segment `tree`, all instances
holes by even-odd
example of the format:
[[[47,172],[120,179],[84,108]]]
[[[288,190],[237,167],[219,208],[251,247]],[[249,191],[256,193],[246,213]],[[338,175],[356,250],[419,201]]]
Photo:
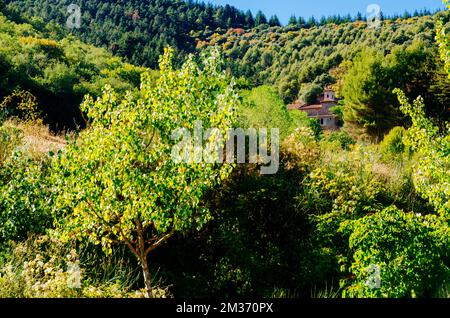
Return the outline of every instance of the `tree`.
[[[441,57],[445,64],[445,68],[448,74],[449,79],[450,77],[450,37],[447,33],[446,35],[446,30],[442,22],[440,21],[439,20],[436,35],[436,39],[438,43],[439,47],[439,50]],[[443,3],[446,4],[448,9],[450,10],[450,4],[448,0],[443,0]]]
[[[363,17],[362,13],[358,11],[358,12],[355,18],[355,21],[363,21]]]
[[[411,14],[407,11],[405,9],[405,12],[403,14],[403,18],[406,19],[411,18]]]
[[[361,130],[370,137],[376,139],[381,139],[384,133],[388,131],[398,124],[400,124],[400,113],[396,110],[394,102],[394,97],[386,86],[385,70],[383,66],[383,56],[372,51],[365,51],[355,60],[344,80],[342,95],[345,99],[344,118],[346,124],[354,133],[359,135]]]
[[[253,90],[243,92],[244,104],[243,102],[239,110],[240,116],[243,126],[249,128],[268,128],[266,129],[277,128],[280,130],[280,135],[282,139],[288,136],[296,127],[291,115],[283,101],[274,88],[269,86],[262,86],[251,89]]]
[[[247,10],[245,14],[245,19],[247,27],[250,28],[254,26],[255,24],[255,20],[251,11],[249,10]]]
[[[267,24],[267,19],[263,12],[262,11],[258,11],[255,18],[255,25],[258,26],[262,24]]]
[[[289,20],[288,25],[293,26],[297,25],[298,22],[296,16],[294,15],[292,15]]]
[[[113,243],[125,244],[138,259],[142,267],[147,296],[151,296],[152,281],[148,263],[148,254],[167,241],[174,233],[202,227],[211,218],[208,209],[200,205],[200,201],[205,191],[225,178],[232,170],[231,164],[209,163],[218,161],[218,152],[213,152],[214,147],[223,145],[225,138],[221,138],[235,122],[234,107],[237,101],[237,96],[225,73],[220,70],[220,57],[217,50],[202,58],[202,62],[195,62],[191,55],[179,71],[172,67],[173,50],[166,50],[160,61],[160,77],[155,84],[144,74],[138,101],[134,100],[129,92],[121,102],[110,87],[106,85],[103,96],[94,101],[89,96],[81,106],[90,119],[90,126],[56,159],[55,168],[61,179],[58,188],[65,192],[59,193],[57,208],[65,214],[60,228],[64,238],[87,238],[109,253]],[[204,129],[216,127],[217,133],[201,143],[204,149],[211,151],[213,161],[198,160],[198,151],[193,151],[192,145],[186,147],[188,161],[177,161],[173,156],[178,141],[173,140],[174,131],[190,132],[200,120]],[[199,150],[196,138],[195,150]]]
[[[317,25],[317,22],[314,16],[310,17],[306,23],[307,27],[313,27]]]
[[[299,17],[297,21],[298,25],[302,27],[306,24],[306,22],[304,18],[303,17]]]
[[[273,15],[269,20],[269,25],[272,26],[281,26],[281,24],[277,16],[278,15]]]
[[[344,79],[341,93],[345,100],[344,119],[349,127],[358,128],[355,132],[359,133],[361,129],[369,137],[376,140],[381,140],[386,133],[396,126],[405,124],[399,109],[400,106],[396,97],[392,92],[394,88],[402,88],[409,98],[415,98],[420,95],[424,97],[427,103],[427,111],[435,116],[437,120],[441,121],[447,117],[448,113],[442,105],[449,105],[445,85],[433,85],[433,80],[437,77],[438,66],[435,59],[435,53],[420,43],[415,43],[407,48],[396,48],[389,54],[385,56],[374,51],[365,51],[356,58]],[[429,90],[432,85],[434,90]]]

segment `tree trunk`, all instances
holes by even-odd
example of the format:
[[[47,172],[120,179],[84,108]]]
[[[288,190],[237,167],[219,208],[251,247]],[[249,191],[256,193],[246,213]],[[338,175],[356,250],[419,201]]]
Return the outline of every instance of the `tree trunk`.
[[[151,298],[152,293],[151,292],[152,288],[151,283],[151,278],[150,271],[149,271],[147,258],[145,255],[142,260],[141,258],[142,269],[143,271],[144,281],[146,290],[146,294],[145,297],[147,298]]]

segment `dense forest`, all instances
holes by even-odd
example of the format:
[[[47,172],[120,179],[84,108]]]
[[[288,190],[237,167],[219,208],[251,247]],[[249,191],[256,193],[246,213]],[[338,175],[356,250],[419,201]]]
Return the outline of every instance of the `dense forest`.
[[[74,29],[73,33],[86,42],[99,47],[106,47],[114,53],[127,58],[128,62],[138,65],[153,67],[158,66],[158,57],[163,51],[164,47],[170,46],[176,48],[178,54],[194,51],[196,43],[196,33],[219,30],[227,30],[232,27],[241,28],[252,28],[257,24],[251,12],[244,13],[229,5],[223,7],[191,1],[186,2],[181,0],[135,0],[129,1],[95,0],[93,1],[80,1],[76,2],[82,9],[81,21],[89,21],[89,23],[83,23],[80,29]],[[64,26],[67,19],[67,8],[73,1],[9,1],[4,1],[10,13],[26,13],[28,17],[38,16],[42,21]]]
[[[363,16],[334,16],[317,20],[292,17],[285,27],[276,18],[240,11],[235,8],[181,0],[127,1],[83,0],[81,29],[66,29],[68,1],[0,0],[0,297],[264,297],[269,298],[450,297],[450,231],[448,227],[450,208],[450,60],[450,11],[405,13],[401,16],[384,17],[380,29],[370,28]],[[193,130],[199,120],[205,128],[225,132],[232,128],[279,129],[279,170],[270,176],[259,173],[265,161],[242,164],[173,160],[174,130]],[[314,102],[327,86],[339,95],[339,104],[331,110],[344,123],[342,129],[328,132],[302,111],[288,111],[287,105],[295,101]],[[201,142],[206,150],[216,145],[210,137]]]

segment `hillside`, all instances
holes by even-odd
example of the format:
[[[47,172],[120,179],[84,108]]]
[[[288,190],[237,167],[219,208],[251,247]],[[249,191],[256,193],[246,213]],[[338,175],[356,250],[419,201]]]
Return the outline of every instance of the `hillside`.
[[[59,130],[69,128],[84,127],[84,121],[80,114],[79,106],[85,94],[99,95],[104,85],[108,83],[120,91],[131,90],[138,86],[143,69],[126,63],[105,50],[84,43],[72,36],[66,37],[58,41],[46,37],[44,29],[39,29],[29,24],[23,23],[18,24],[11,21],[0,13],[0,100],[4,109],[16,116],[21,104],[35,109],[39,114],[52,129]]]
[[[231,6],[216,6],[192,1],[172,0],[139,0],[123,1],[101,0],[76,1],[82,9],[81,28],[73,30],[73,34],[86,42],[99,47],[105,47],[114,53],[127,58],[130,63],[152,67],[156,67],[158,63],[158,58],[165,46],[172,46],[178,50],[178,54],[184,52],[194,52],[196,44],[196,36],[201,33],[211,34],[215,31],[222,32],[230,28],[251,28],[255,26],[255,20],[250,12],[245,13]],[[68,18],[67,7],[74,2],[70,0],[56,1],[43,1],[27,0],[23,1],[5,0],[6,8],[11,16],[17,16],[17,13],[30,17],[38,16],[46,23],[51,22],[64,28]]]
[[[220,45],[229,60],[230,66],[237,77],[241,76],[247,80],[253,85],[262,83],[275,85],[286,103],[292,102],[298,97],[305,97],[315,84],[322,87],[334,83],[338,78],[329,72],[336,68],[345,60],[351,60],[364,48],[372,48],[385,54],[389,53],[397,47],[406,47],[416,41],[423,42],[426,47],[433,47],[435,35],[436,22],[441,19],[449,22],[450,14],[446,11],[431,16],[415,17],[406,19],[386,20],[380,29],[368,28],[367,23],[362,21],[351,22],[339,25],[331,24],[309,28],[301,28],[297,26],[277,27],[262,26],[247,31],[231,29],[225,34],[215,33],[205,41],[200,41],[197,47],[202,48],[213,45]]]
[[[93,0],[77,1],[81,8],[81,28],[69,30],[65,26],[69,15],[67,8],[72,1],[3,0],[5,7],[4,11],[12,18],[49,24],[53,35],[71,33],[86,42],[99,47],[104,47],[114,54],[123,57],[132,64],[156,68],[164,47],[170,46],[176,49],[177,61],[181,61],[185,53],[194,52],[206,46],[219,44],[230,59],[230,66],[235,76],[244,76],[252,85],[269,84],[277,86],[280,93],[285,102],[291,102],[296,98],[298,93],[304,94],[312,84],[326,85],[335,80],[328,75],[329,70],[337,66],[344,60],[351,60],[361,48],[369,46],[387,52],[398,46],[410,44],[415,40],[423,40],[428,45],[434,40],[436,21],[441,18],[449,20],[448,11],[430,15],[428,11],[414,13],[414,17],[406,13],[404,18],[393,17],[395,20],[386,20],[380,30],[369,29],[362,16],[334,16],[317,20],[294,19],[288,26],[282,27],[272,19],[268,19],[260,11],[254,18],[251,12],[243,12],[229,5],[222,6],[179,0],[135,0],[127,1]]]

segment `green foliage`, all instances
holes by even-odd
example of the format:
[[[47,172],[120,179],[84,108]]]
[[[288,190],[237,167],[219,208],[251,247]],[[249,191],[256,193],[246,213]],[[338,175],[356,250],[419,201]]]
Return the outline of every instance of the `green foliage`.
[[[69,145],[58,161],[59,175],[62,179],[58,186],[61,191],[57,208],[66,210],[63,230],[68,236],[87,237],[95,244],[101,244],[107,253],[111,251],[111,244],[118,242],[126,244],[139,260],[143,267],[147,292],[151,293],[147,261],[147,254],[163,243],[176,232],[196,228],[200,229],[210,218],[208,210],[199,204],[205,191],[225,178],[231,171],[231,165],[199,162],[191,156],[189,162],[175,162],[172,151],[177,142],[171,138],[174,131],[181,128],[190,131],[194,128],[194,122],[201,121],[204,129],[216,127],[224,137],[234,122],[237,96],[225,73],[220,70],[220,58],[216,50],[197,64],[191,56],[178,71],[172,67],[173,50],[168,50],[161,60],[160,67],[161,72],[155,86],[148,75],[144,75],[140,91],[142,98],[134,102],[130,93],[121,102],[111,87],[106,87],[103,96],[94,102],[92,98],[87,98],[82,106],[91,121],[88,129]],[[224,139],[217,135],[218,139],[208,140],[203,144],[207,149],[224,143]]]
[[[7,127],[0,124],[0,167],[2,167],[4,163],[13,153],[16,149],[22,142],[22,135],[20,130],[11,127]]]
[[[242,93],[243,99],[239,110],[240,122],[243,127],[262,128],[266,128],[270,130],[272,128],[279,128],[281,138],[283,139],[293,132],[295,128],[301,125],[306,125],[308,121],[306,117],[303,113],[294,114],[294,112],[289,112],[286,106],[274,88],[267,86],[261,86]]]
[[[106,0],[90,0],[82,2],[82,11],[81,28],[77,30],[58,30],[64,33],[71,32],[86,42],[96,46],[103,46],[126,59],[128,63],[156,68],[158,64],[158,58],[163,52],[164,47],[170,46],[174,48],[180,61],[187,56],[184,52],[194,52],[196,45],[196,41],[204,37],[204,33],[210,35],[216,30],[224,33],[230,28],[252,28],[256,24],[250,11],[246,13],[230,5],[220,6],[191,1],[173,0],[133,0],[125,2],[113,2]],[[66,7],[72,3],[67,0],[55,2],[45,2],[30,0],[23,1],[5,0],[8,11],[12,13],[16,12],[26,17],[41,16],[44,23],[52,22],[63,26],[68,18]],[[256,16],[257,25],[262,22]]]
[[[441,12],[434,15],[416,18],[385,20],[380,29],[368,28],[366,24],[362,19],[354,22],[338,24],[328,24],[317,26],[299,22],[300,26],[296,27],[288,26],[284,28],[272,27],[251,29],[241,34],[217,34],[208,36],[202,47],[219,43],[231,43],[223,49],[227,57],[229,66],[236,77],[244,76],[254,83],[276,86],[285,103],[290,103],[298,98],[302,87],[309,84],[327,85],[334,84],[335,78],[329,75],[330,71],[336,68],[344,61],[351,61],[363,49],[369,47],[385,55],[397,48],[401,50],[415,42],[422,42],[424,47],[432,47],[434,43],[435,27],[438,20],[448,21],[449,12]],[[389,93],[394,102],[391,92],[395,87],[391,87]]]
[[[186,237],[181,235],[160,250],[161,254],[156,256],[157,264],[163,267],[174,286],[174,293],[180,297],[272,297],[275,287],[296,290],[303,296],[305,292],[309,297],[309,291],[300,290],[322,275],[321,268],[314,268],[308,251],[312,249],[305,240],[310,230],[306,214],[296,212],[297,203],[294,199],[302,189],[298,181],[303,179],[316,166],[319,155],[319,149],[311,131],[306,128],[300,128],[283,142],[280,151],[280,168],[277,174],[263,177],[259,172],[260,166],[251,164],[238,165],[224,183],[212,191],[205,199],[205,205],[209,206],[214,218],[200,234],[192,233]]]
[[[14,90],[11,95],[7,96],[0,104],[0,111],[5,114],[4,117],[11,116],[17,117],[27,121],[37,120],[39,116],[39,113],[37,109],[37,104],[36,97],[29,92],[28,91]]]
[[[450,143],[450,128],[447,123],[447,131],[443,133],[439,133],[439,129],[425,116],[423,99],[419,97],[412,106],[405,95],[401,90],[396,90],[401,106],[403,112],[411,117],[413,125],[408,131],[404,139],[405,145],[409,147],[420,155],[419,159],[415,166],[414,181],[415,186],[418,192],[428,199],[438,212],[444,217],[448,217],[450,213]]]
[[[447,222],[435,215],[422,216],[419,214],[407,213],[392,207],[354,221],[342,224],[343,231],[350,231],[349,247],[354,256],[350,271],[356,275],[355,281],[343,293],[343,297],[419,297],[432,296],[441,285],[445,285],[450,276],[449,259],[449,240],[450,232]],[[378,275],[374,266],[378,267],[379,276],[372,280],[380,279],[378,289],[375,281],[371,281],[371,275]]]
[[[322,136],[323,132],[323,130],[320,124],[317,119],[311,118],[309,119],[308,120],[308,127],[312,130],[315,137],[318,141]]]
[[[354,135],[360,135],[361,130],[369,137],[375,140],[381,140],[387,132],[404,121],[401,115],[396,97],[391,91],[395,88],[405,89],[406,95],[416,97],[422,94],[427,100],[428,110],[434,114],[441,120],[445,120],[449,115],[445,105],[449,104],[450,100],[446,97],[438,98],[439,94],[446,94],[446,87],[437,88],[434,95],[429,94],[429,84],[437,71],[434,59],[434,53],[430,50],[425,48],[420,44],[416,43],[405,49],[395,49],[389,54],[385,56],[372,50],[362,52],[354,61],[344,79],[344,84],[342,90],[342,95],[345,99],[344,116],[345,123]]]
[[[52,190],[53,184],[49,177],[51,169],[48,160],[42,162],[26,156],[17,151],[2,166],[0,172],[0,241],[2,245],[12,240],[22,240],[27,238],[29,234],[43,234],[52,224],[53,220],[51,214],[52,207],[54,203]]]
[[[384,138],[382,142],[381,142],[379,146],[382,153],[393,155],[397,155],[401,154],[406,150],[405,146],[403,142],[403,138],[406,132],[406,130],[402,127],[394,127]]]
[[[70,2],[11,1],[0,16],[0,122],[11,115],[33,120],[35,105],[49,123],[69,126],[68,121],[87,125],[56,155],[34,157],[27,145],[36,141],[17,121],[0,127],[0,296],[7,297],[184,297],[448,297],[449,275],[449,131],[446,124],[449,102],[445,24],[450,16],[444,12],[429,16],[405,14],[402,20],[385,20],[381,29],[368,29],[361,15],[356,19],[338,16],[318,20],[291,19],[289,27],[280,27],[278,19],[241,12],[230,6],[221,7],[175,0],[113,2],[85,0],[81,28],[69,36],[61,26],[67,18],[60,9]],[[280,169],[276,175],[261,176],[258,163],[238,166],[197,162],[191,155],[189,164],[172,160],[175,128],[192,131],[197,120],[202,120],[203,128],[218,127],[222,133],[229,127],[279,128],[283,139],[280,149]],[[318,123],[301,112],[287,112],[286,103],[298,98],[314,103],[318,92],[330,85],[344,92],[345,103],[332,111],[349,119],[346,129],[336,132],[322,132]],[[119,57],[75,40],[75,35],[98,46],[102,45],[131,62],[154,66],[166,43],[176,46],[160,59],[160,72],[125,64]],[[68,286],[70,262],[80,266],[81,283],[78,289]],[[389,131],[379,146],[356,141],[347,132],[360,136],[366,133],[379,140]],[[375,266],[380,269],[380,289],[368,285]],[[436,34],[443,62],[431,46],[438,19],[443,21]],[[210,44],[221,48],[229,59],[224,66],[216,50],[209,51]],[[196,47],[204,56],[200,59],[190,56],[182,65],[181,61]],[[34,14],[39,11],[43,18],[23,18],[18,12]],[[146,290],[133,291],[142,277]],[[83,120],[78,104],[84,94],[90,94],[82,104]],[[237,85],[230,84],[230,73],[239,77]],[[213,149],[213,140],[207,139],[201,145]],[[410,116],[412,127],[407,130],[395,126],[409,123]],[[400,87],[406,94],[397,91],[399,103],[392,88]],[[424,96],[411,105],[407,98]],[[169,289],[156,287],[162,283],[173,286]],[[244,90],[239,101],[236,89]]]
[[[38,115],[43,117],[54,129],[75,128],[84,125],[79,106],[85,94],[99,95],[104,84],[109,83],[121,93],[139,86],[140,74],[145,70],[125,63],[120,58],[114,58],[107,51],[84,44],[72,37],[64,38],[59,41],[52,40],[45,37],[45,30],[37,29],[28,24],[17,24],[9,20],[0,14],[0,70],[2,75],[0,81],[0,113],[4,113],[6,107],[8,114],[27,119],[35,119]]]
[[[299,98],[308,104],[314,104],[316,101],[318,96],[323,92],[323,88],[321,85],[316,84],[312,84],[308,85],[305,85],[301,91]]]
[[[342,281],[342,288],[348,287],[349,275],[353,275],[349,269],[353,261],[353,255],[349,247],[350,232],[341,231],[342,226],[350,221],[356,221],[374,213],[378,213],[394,204],[406,210],[425,211],[431,209],[415,191],[412,182],[411,170],[406,162],[400,165],[393,161],[386,162],[375,146],[358,144],[347,150],[343,150],[339,147],[330,147],[325,137],[321,144],[322,154],[314,169],[307,179],[303,181],[303,194],[297,197],[298,206],[309,215],[314,231],[311,237],[312,253],[317,259],[313,264],[324,271],[323,276],[329,280]]]
[[[445,64],[445,67],[449,77],[450,79],[450,34],[447,34],[446,28],[445,27],[442,22],[438,22],[437,30],[436,35],[436,39],[438,43],[439,47],[439,50],[441,57]],[[450,5],[448,1],[449,0],[443,0],[444,3],[447,4],[447,8],[450,9]]]
[[[343,131],[336,131],[338,132],[333,132],[329,133],[324,137],[322,141],[325,142],[329,142],[331,143],[336,142],[339,144],[340,148],[345,150],[349,150],[352,145],[356,144],[356,142],[347,132]]]

